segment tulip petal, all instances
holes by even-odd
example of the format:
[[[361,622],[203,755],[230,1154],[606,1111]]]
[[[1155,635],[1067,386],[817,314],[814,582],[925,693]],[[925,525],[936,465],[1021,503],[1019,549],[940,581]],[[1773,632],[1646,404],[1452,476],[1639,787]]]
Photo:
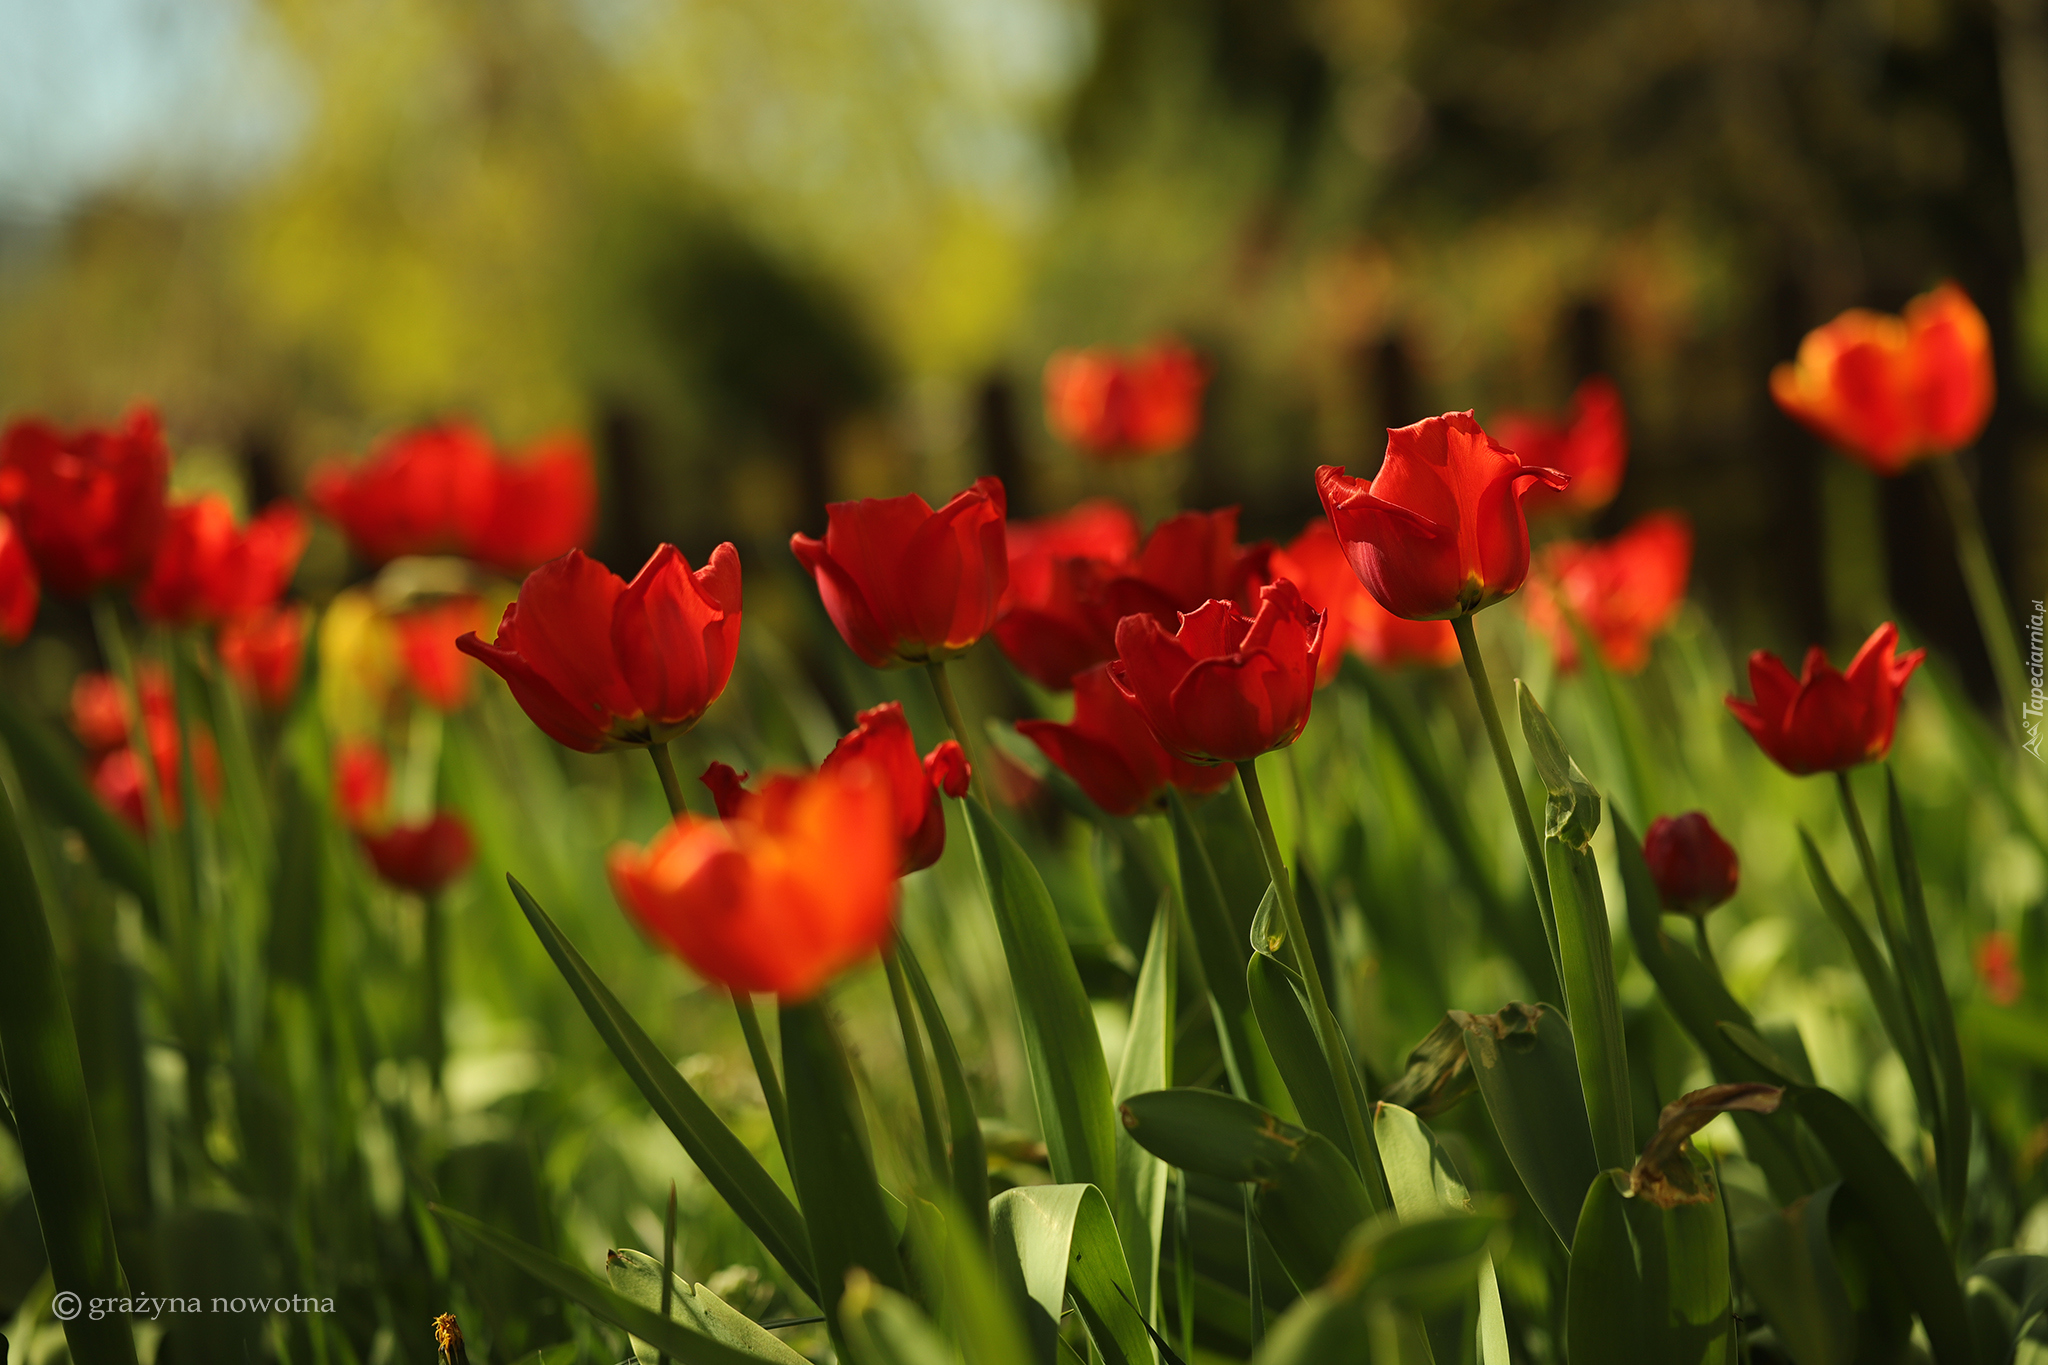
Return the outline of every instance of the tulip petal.
[[[672,545],[662,544],[619,597],[612,616],[611,642],[626,688],[663,739],[695,722],[725,689],[736,654],[739,622],[739,571],[737,553],[729,543],[719,546],[703,573],[693,576],[684,557]],[[708,581],[732,604],[729,609],[705,591]]]
[[[496,643],[486,644],[472,631],[457,639],[456,648],[484,663],[503,679],[526,715],[547,735],[567,747],[584,752],[600,752],[607,746],[608,726],[566,698],[521,656],[516,647],[516,604],[508,606],[498,630]]]
[[[876,668],[894,667],[906,661],[896,657],[894,636],[884,627],[861,584],[827,551],[826,541],[800,534],[792,535],[791,549],[801,566],[813,575],[823,604],[837,631],[862,661]]]

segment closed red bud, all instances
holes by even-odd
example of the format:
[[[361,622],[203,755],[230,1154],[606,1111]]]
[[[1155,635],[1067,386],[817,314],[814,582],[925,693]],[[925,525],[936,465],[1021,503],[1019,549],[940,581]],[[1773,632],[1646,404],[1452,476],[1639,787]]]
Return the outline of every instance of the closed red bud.
[[[0,639],[11,645],[19,644],[30,634],[40,606],[40,579],[22,538],[11,518],[0,513]]]
[[[1896,658],[1897,627],[1888,621],[1872,632],[1845,672],[1836,670],[1818,645],[1810,648],[1797,680],[1778,657],[1761,650],[1750,655],[1749,670],[1753,701],[1729,696],[1725,703],[1768,756],[1793,775],[1840,771],[1885,757],[1891,748],[1903,686],[1926,654],[1922,649]]]
[[[1606,666],[1624,672],[1639,672],[1649,661],[1652,639],[1668,625],[1684,597],[1691,565],[1693,537],[1688,519],[1676,512],[1653,512],[1641,518],[1619,536],[1600,543],[1558,542],[1544,548],[1521,598],[1532,630],[1548,636],[1560,668],[1568,672],[1578,667],[1578,646],[1571,617],[1592,637]]]
[[[1034,743],[1104,811],[1114,816],[1129,816],[1156,807],[1170,785],[1193,795],[1207,795],[1230,783],[1233,771],[1229,766],[1195,764],[1170,753],[1154,735],[1142,712],[1110,679],[1110,665],[1099,664],[1074,677],[1075,709],[1070,723],[1025,719],[1015,727]]]
[[[644,849],[622,844],[611,854],[608,872],[617,898],[645,928],[706,978],[736,990],[774,993],[793,1000],[814,996],[835,974],[881,948],[891,934],[900,859],[896,804],[888,777],[867,763],[849,763],[805,777],[775,776],[758,792],[744,793],[730,817],[719,821],[681,815]]]
[[[1102,348],[1060,351],[1046,362],[1043,383],[1047,424],[1058,438],[1088,454],[1107,460],[1164,454],[1187,445],[1200,429],[1202,395],[1209,376],[1194,352],[1176,342],[1164,341],[1126,355]]]
[[[826,611],[846,643],[865,662],[879,669],[937,662],[962,654],[990,630],[1008,585],[1004,490],[999,480],[984,477],[936,511],[918,495],[828,504],[828,527],[823,539],[798,534],[791,539],[792,553],[815,580]]]
[[[289,605],[264,608],[238,615],[222,623],[216,638],[216,650],[226,671],[257,697],[266,710],[281,711],[289,704],[296,691],[304,659],[307,613],[303,606]]]
[[[1805,335],[1795,361],[1777,366],[1770,376],[1771,393],[1781,408],[1851,457],[1881,475],[1896,475],[1917,460],[1951,453],[1974,442],[1990,415],[1995,396],[1995,378],[1988,326],[1963,290],[1948,282],[1909,301],[1903,317],[1854,308]]]
[[[1514,593],[1528,571],[1530,544],[1520,497],[1529,480],[1564,490],[1571,480],[1559,471],[1524,464],[1488,436],[1468,412],[1448,414],[1390,431],[1386,456],[1378,474],[1369,480],[1355,479],[1334,465],[1317,470],[1318,490],[1331,523],[1355,572],[1375,598],[1392,614],[1411,620],[1447,619],[1477,611]]]
[[[451,812],[441,811],[422,823],[393,826],[379,833],[359,832],[358,838],[381,879],[393,886],[422,895],[433,895],[463,873],[473,863],[476,850],[474,838],[465,822]]]
[[[1675,817],[1655,818],[1645,836],[1643,853],[1666,911],[1700,917],[1729,900],[1736,891],[1739,878],[1739,861],[1735,851],[1717,832],[1703,813],[1691,812]]]
[[[1177,631],[1170,633],[1148,616],[1128,616],[1118,627],[1119,658],[1110,666],[1110,676],[1125,697],[1135,704],[1162,745],[1181,757],[1197,763],[1241,762],[1296,740],[1308,722],[1323,637],[1324,615],[1306,603],[1292,583],[1282,579],[1260,590],[1256,615],[1247,616],[1231,603],[1216,600],[1180,617]]]
[[[1573,395],[1571,411],[1563,421],[1526,413],[1504,413],[1493,421],[1499,443],[1525,464],[1564,472],[1571,480],[1568,488],[1557,491],[1540,484],[1526,489],[1522,505],[1529,516],[1593,513],[1611,503],[1619,489],[1627,463],[1628,439],[1625,414],[1619,392],[1608,378],[1597,375],[1584,379]]]
[[[737,551],[728,543],[715,548],[704,568],[693,573],[674,546],[661,545],[629,585],[577,550],[530,573],[500,622],[495,641],[487,646],[473,632],[459,637],[458,647],[498,673],[534,723],[558,742],[585,752],[661,743],[691,728],[723,691],[736,657],[741,619],[741,575]]]
[[[311,534],[304,515],[294,505],[280,501],[242,528],[235,525],[232,507],[220,494],[207,494],[171,507],[148,574],[134,596],[138,611],[149,620],[175,625],[220,621],[230,616],[273,607],[290,582]]]
[[[82,597],[108,585],[131,582],[148,571],[164,524],[169,455],[153,409],[137,408],[118,427],[63,431],[35,417],[16,422],[0,434],[0,509],[11,517],[45,586],[65,596]]]

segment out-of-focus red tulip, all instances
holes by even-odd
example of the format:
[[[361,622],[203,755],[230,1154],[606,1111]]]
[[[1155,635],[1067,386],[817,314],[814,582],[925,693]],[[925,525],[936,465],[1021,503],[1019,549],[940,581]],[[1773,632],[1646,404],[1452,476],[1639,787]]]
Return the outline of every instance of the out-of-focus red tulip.
[[[89,754],[98,755],[128,743],[133,712],[119,679],[111,673],[82,673],[74,682],[70,698],[70,725]],[[152,725],[168,726],[175,734],[175,702],[169,677],[155,662],[144,660],[136,664],[136,684],[142,713]]]
[[[703,568],[694,572],[673,545],[661,545],[629,584],[576,549],[530,573],[499,623],[495,641],[487,646],[474,632],[459,637],[458,647],[498,673],[536,726],[565,746],[587,752],[662,743],[692,727],[723,691],[736,658],[741,620],[741,573],[737,551],[730,543],[718,545]]]
[[[243,528],[237,528],[229,500],[215,492],[170,507],[149,573],[134,595],[137,609],[150,620],[176,625],[216,622],[232,615],[270,608],[287,588],[311,533],[304,514],[288,501],[275,504]]]
[[[1052,593],[1054,566],[1063,560],[1076,559],[1121,566],[1133,557],[1141,540],[1137,520],[1130,511],[1112,500],[1100,498],[1081,502],[1063,512],[1041,518],[1007,523],[1008,584],[1003,603],[1005,610],[1020,602],[1042,602]]]
[[[1095,457],[1114,459],[1164,454],[1188,445],[1200,428],[1202,395],[1208,380],[1207,370],[1193,351],[1170,339],[1127,354],[1099,347],[1054,353],[1045,366],[1043,381],[1047,425],[1060,440]]]
[[[510,574],[522,574],[579,546],[589,535],[596,513],[597,489],[591,454],[580,438],[566,434],[545,438],[519,457],[498,461],[490,514],[465,551],[470,558]]]
[[[1548,416],[1517,412],[1503,413],[1493,421],[1498,443],[1527,465],[1554,469],[1570,476],[1570,487],[1559,491],[1540,485],[1525,490],[1522,504],[1528,515],[1593,513],[1609,504],[1619,490],[1629,453],[1626,416],[1618,390],[1607,377],[1595,375],[1583,380],[1574,393],[1570,413],[1561,421]]]
[[[587,447],[571,436],[549,437],[521,458],[498,452],[483,431],[465,423],[450,423],[405,433],[387,441],[366,460],[354,466],[333,459],[319,464],[309,478],[308,493],[315,506],[340,525],[359,554],[374,563],[412,554],[458,554],[508,572],[523,572],[575,548],[587,537],[595,510],[595,480]]]
[[[1338,466],[1322,466],[1317,473],[1318,490],[1331,523],[1356,574],[1384,608],[1408,620],[1447,619],[1477,611],[1514,593],[1528,571],[1530,545],[1521,499],[1526,482],[1533,479],[1559,490],[1569,487],[1570,478],[1559,471],[1525,464],[1496,444],[1466,412],[1448,414],[1390,431],[1386,456],[1378,474],[1368,481],[1350,477]]]
[[[334,800],[337,816],[345,827],[355,830],[375,829],[383,826],[390,786],[390,767],[382,749],[367,740],[347,740],[338,745],[334,755]]]
[[[120,426],[65,432],[39,419],[21,419],[0,433],[0,510],[11,516],[44,583],[52,592],[81,597],[107,585],[130,582],[148,571],[164,522],[169,455],[153,409],[136,408]]]
[[[1854,308],[1805,335],[1795,360],[1775,367],[1770,377],[1771,392],[1781,408],[1848,455],[1881,475],[1895,475],[1919,459],[1951,453],[1974,442],[1988,418],[1995,398],[1995,379],[1988,327],[1979,311],[1959,286],[1947,283],[1910,301],[1903,317]]]
[[[1256,614],[1248,617],[1232,603],[1216,600],[1180,617],[1178,631],[1170,633],[1150,616],[1129,616],[1118,626],[1118,659],[1110,665],[1110,678],[1142,714],[1161,745],[1181,757],[1197,763],[1240,762],[1293,742],[1308,723],[1324,629],[1324,614],[1307,604],[1291,581],[1280,580],[1261,589]]]
[[[22,538],[11,518],[0,513],[0,639],[11,645],[20,644],[32,629],[40,605],[40,579]]]
[[[1973,958],[1978,977],[1992,1003],[2007,1008],[2017,1003],[2024,994],[2025,982],[2019,963],[2018,949],[2012,935],[2004,931],[1994,930],[1983,935],[1976,944]]]
[[[106,674],[90,674],[79,677],[72,694],[71,725],[88,751],[89,782],[103,803],[139,832],[148,829],[142,770],[130,718],[132,714],[117,680]],[[157,793],[169,826],[181,825],[184,810],[181,759],[183,751],[173,695],[168,678],[153,665],[139,666],[137,684],[141,697],[143,747],[152,755]],[[202,799],[211,807],[219,805],[223,777],[213,736],[203,724],[191,726],[193,775]]]
[[[964,753],[956,741],[944,740],[922,761],[917,755],[914,737],[899,702],[892,701],[858,714],[856,728],[843,737],[820,766],[823,772],[853,764],[869,764],[886,777],[897,814],[897,833],[903,852],[902,872],[909,873],[933,865],[943,852],[946,830],[941,796],[964,796],[970,776]]]
[[[1130,816],[1157,805],[1170,785],[1194,795],[1207,795],[1230,783],[1232,771],[1229,766],[1193,764],[1172,754],[1156,739],[1142,712],[1110,679],[1108,664],[1095,665],[1074,677],[1075,709],[1071,723],[1036,720],[1018,721],[1016,728],[1041,749],[1049,760],[1069,777],[1104,811],[1115,816]]]
[[[1522,595],[1531,629],[1548,636],[1560,669],[1570,672],[1579,666],[1578,645],[1569,617],[1575,617],[1596,643],[1606,665],[1623,672],[1637,672],[1648,662],[1652,640],[1669,622],[1685,596],[1694,542],[1688,519],[1676,512],[1653,512],[1641,518],[1619,536],[1600,543],[1558,542],[1544,548]]]
[[[1835,670],[1820,645],[1811,647],[1797,680],[1778,657],[1759,649],[1748,660],[1753,701],[1729,696],[1726,705],[1769,757],[1795,776],[1840,771],[1885,757],[1891,747],[1903,686],[1924,657],[1925,649],[1894,658],[1898,635],[1896,625],[1886,621],[1866,640],[1845,672]]]
[[[647,929],[705,977],[737,990],[775,993],[791,1000],[813,996],[835,974],[883,946],[891,931],[902,852],[897,836],[897,812],[887,776],[866,763],[852,763],[805,777],[771,777],[761,791],[743,794],[731,816],[717,821],[682,815],[644,849],[622,844],[612,852],[608,868],[616,897]]]
[[[917,495],[828,504],[828,528],[823,539],[797,534],[791,541],[792,552],[816,582],[826,610],[845,641],[863,661],[878,669],[942,661],[965,652],[990,630],[1008,583],[1004,490],[999,480],[984,477],[936,511]]]
[[[1268,570],[1273,577],[1293,581],[1309,604],[1325,612],[1325,644],[1319,661],[1317,687],[1325,686],[1337,676],[1346,647],[1377,667],[1391,669],[1411,664],[1437,668],[1457,661],[1460,652],[1453,629],[1446,621],[1408,621],[1386,612],[1360,582],[1327,518],[1317,518],[1287,547],[1274,553]]]
[[[1691,812],[1675,817],[1659,817],[1652,822],[1645,836],[1643,853],[1666,911],[1700,917],[1729,900],[1736,893],[1739,877],[1739,861],[1735,850],[1719,835],[1703,812]]]
[[[456,595],[396,613],[392,616],[401,664],[414,691],[431,706],[445,713],[457,710],[468,703],[473,690],[474,666],[457,646],[458,638],[481,630],[485,624],[481,600],[471,595]]]
[[[469,868],[475,858],[475,840],[467,824],[456,814],[444,810],[417,824],[395,825],[377,834],[359,830],[358,839],[381,879],[393,886],[425,896],[433,895]]]
[[[994,633],[1005,654],[1023,672],[1046,687],[1063,690],[1080,671],[1116,657],[1116,624],[1126,616],[1144,613],[1171,627],[1177,615],[1216,598],[1249,610],[1267,576],[1272,547],[1264,541],[1249,547],[1237,544],[1238,508],[1209,511],[1183,512],[1157,525],[1138,549],[1112,554],[1122,543],[1121,529],[1104,513],[1091,507],[1085,524],[1067,513],[1053,524],[1027,523],[1026,554],[1011,553],[1012,588]],[[1095,530],[1093,547],[1081,530],[1092,523]]]
[[[307,612],[303,605],[287,604],[262,608],[232,616],[219,627],[215,648],[227,673],[253,693],[267,710],[283,711],[296,692],[304,659]]]

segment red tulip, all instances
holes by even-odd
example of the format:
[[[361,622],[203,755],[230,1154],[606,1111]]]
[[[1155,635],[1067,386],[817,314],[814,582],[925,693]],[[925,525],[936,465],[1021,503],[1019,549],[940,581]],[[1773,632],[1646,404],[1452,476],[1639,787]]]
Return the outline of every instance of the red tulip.
[[[588,752],[661,743],[691,728],[725,688],[736,656],[741,619],[741,574],[737,551],[728,543],[715,548],[703,569],[692,573],[685,558],[671,545],[661,545],[629,585],[576,549],[530,573],[499,623],[495,642],[486,646],[474,632],[462,635],[456,645],[500,674],[535,725],[568,747]]]
[[[262,705],[273,711],[283,711],[296,692],[304,657],[307,613],[303,606],[287,604],[240,614],[223,623],[216,637],[216,650],[227,673],[256,695]]]
[[[1854,308],[1805,335],[1795,361],[1777,366],[1769,378],[1773,397],[1785,411],[1879,475],[1896,475],[1916,460],[1946,454],[1971,444],[1983,429],[1996,395],[1988,326],[1963,290],[1948,282],[1910,301],[1902,318]]]
[[[1199,763],[1240,762],[1294,741],[1308,722],[1324,628],[1324,614],[1307,604],[1293,583],[1281,580],[1261,589],[1256,614],[1248,618],[1234,604],[1216,600],[1180,617],[1178,632],[1170,633],[1149,616],[1128,616],[1118,627],[1119,658],[1110,665],[1110,676],[1124,696],[1136,705],[1162,746],[1181,757]]]
[[[154,411],[138,407],[115,429],[86,428],[68,434],[38,419],[19,420],[0,434],[0,506],[13,520],[45,584],[65,596],[84,596],[106,585],[131,581],[148,570],[163,524],[169,457]]]
[[[40,601],[40,580],[21,535],[10,518],[0,513],[0,639],[11,645],[20,644],[29,634],[38,612]]]
[[[1677,817],[1659,817],[1652,822],[1645,836],[1643,853],[1666,911],[1699,917],[1731,899],[1739,881],[1739,861],[1735,851],[1717,832],[1702,812],[1690,812]]]
[[[1057,352],[1046,364],[1043,382],[1047,424],[1059,439],[1093,456],[1112,458],[1157,455],[1178,449],[1191,442],[1200,426],[1202,395],[1209,376],[1197,355],[1177,342],[1163,341],[1127,355],[1101,348]]]
[[[941,795],[958,798],[966,794],[970,774],[964,752],[955,740],[945,740],[920,762],[913,735],[899,703],[892,701],[858,714],[856,728],[841,739],[820,766],[823,772],[854,764],[868,764],[886,776],[897,815],[897,835],[903,851],[903,873],[915,871],[935,864],[943,851],[946,831]]]
[[[1127,615],[1145,614],[1170,627],[1178,614],[1217,598],[1250,610],[1266,575],[1272,547],[1264,542],[1246,548],[1236,543],[1238,508],[1182,513],[1158,524],[1135,553],[1110,554],[1122,543],[1121,529],[1091,506],[1084,524],[1073,513],[1025,526],[1026,553],[1011,552],[1012,589],[994,632],[1001,648],[1019,669],[1046,687],[1063,690],[1081,670],[1116,657],[1116,624]],[[1096,539],[1092,549],[1077,530],[1092,523]]]
[[[334,758],[334,800],[337,816],[345,827],[355,830],[376,829],[383,825],[390,787],[390,768],[383,751],[373,743],[357,740],[344,742],[337,747]]]
[[[815,994],[833,975],[880,948],[890,936],[901,860],[895,804],[887,777],[866,763],[853,763],[805,777],[772,777],[760,792],[744,793],[730,818],[711,821],[683,814],[643,850],[623,844],[610,855],[609,872],[616,896],[650,933],[677,952],[702,976],[732,988],[799,999]]]
[[[822,540],[799,534],[791,539],[792,552],[816,581],[824,606],[845,641],[865,663],[883,668],[942,661],[965,652],[990,629],[1008,584],[1004,490],[999,480],[984,477],[936,511],[917,495],[829,504],[827,532]]]
[[[2017,1003],[2024,994],[2025,982],[2019,963],[2017,947],[2012,935],[2003,931],[1992,930],[1979,939],[1973,956],[1977,974],[1992,1002],[2000,1007],[2008,1007]]]
[[[70,698],[70,725],[89,754],[98,755],[127,744],[134,711],[118,678],[110,673],[85,673],[75,679]],[[169,677],[159,665],[145,660],[136,665],[136,685],[143,715],[152,726],[167,727],[175,735],[176,721],[175,704]]]
[[[1531,628],[1548,636],[1560,668],[1568,672],[1578,668],[1578,649],[1570,617],[1593,637],[1607,666],[1625,672],[1637,672],[1648,662],[1652,638],[1668,624],[1683,599],[1689,575],[1693,544],[1690,522],[1679,512],[1657,512],[1645,515],[1619,536],[1602,543],[1558,542],[1544,548],[1523,598]]]
[[[1270,566],[1272,577],[1293,581],[1309,604],[1325,612],[1326,643],[1319,660],[1317,687],[1325,686],[1337,676],[1345,647],[1380,668],[1396,668],[1410,663],[1439,668],[1460,658],[1454,630],[1445,621],[1410,621],[1391,615],[1372,597],[1355,574],[1327,518],[1318,518],[1284,549],[1274,552]]]
[[[466,634],[472,635],[485,625],[481,599],[466,594],[442,598],[427,604],[396,613],[391,619],[396,632],[400,662],[414,691],[431,706],[447,714],[467,704],[472,691],[474,668],[456,642]]]
[[[1005,611],[1018,602],[1043,602],[1051,592],[1054,566],[1063,560],[1078,559],[1121,566],[1133,557],[1141,540],[1137,520],[1130,511],[1112,500],[1099,498],[1084,501],[1061,513],[1026,521],[1012,521],[1007,524],[1008,585],[1003,604]]]
[[[470,867],[476,851],[474,838],[465,821],[449,811],[439,811],[424,823],[392,826],[380,833],[358,831],[358,839],[381,879],[396,887],[426,896],[436,893]]]
[[[150,571],[135,595],[136,608],[149,620],[176,625],[216,622],[234,614],[270,608],[287,588],[311,533],[303,513],[290,503],[278,502],[240,530],[235,526],[232,507],[224,496],[212,492],[169,508]]]
[[[588,537],[595,517],[598,490],[589,449],[574,435],[559,435],[539,442],[521,458],[498,461],[490,513],[466,549],[468,557],[510,574],[524,573],[577,547]]]
[[[340,525],[360,555],[374,563],[414,554],[459,554],[509,572],[523,572],[573,549],[588,535],[595,508],[595,482],[587,449],[572,437],[554,437],[540,443],[524,458],[509,458],[497,451],[484,433],[468,424],[454,423],[407,432],[386,442],[367,460],[353,467],[331,459],[314,468],[307,487],[314,505]]]
[[[87,750],[90,784],[103,803],[138,831],[147,831],[143,776],[131,724],[132,711],[117,680],[106,674],[87,674],[76,680],[71,699],[71,724]],[[183,796],[180,763],[183,750],[174,699],[168,679],[161,670],[146,664],[138,667],[137,686],[141,696],[142,734],[154,766],[154,779],[168,825],[182,824]],[[219,803],[222,780],[217,750],[211,732],[196,722],[191,726],[193,775],[203,800],[211,807]]]
[[[1500,414],[1495,423],[1499,444],[1527,464],[1554,469],[1568,475],[1571,481],[1569,488],[1557,492],[1541,485],[1528,488],[1522,502],[1527,515],[1590,513],[1610,504],[1618,491],[1626,467],[1628,448],[1626,417],[1619,393],[1610,379],[1597,375],[1585,379],[1574,392],[1570,414],[1563,423],[1545,416],[1515,412]]]
[[[1387,454],[1378,474],[1369,481],[1350,477],[1338,466],[1322,466],[1317,473],[1318,490],[1333,527],[1361,581],[1389,612],[1409,620],[1446,619],[1473,612],[1513,594],[1527,574],[1530,550],[1527,525],[1520,503],[1524,481],[1533,479],[1560,490],[1568,487],[1571,479],[1560,471],[1523,464],[1492,440],[1467,412],[1448,414],[1389,432]]]
[[[1896,658],[1897,626],[1887,621],[1873,632],[1844,673],[1833,668],[1820,646],[1810,648],[1797,681],[1779,658],[1762,650],[1750,655],[1749,670],[1754,701],[1728,697],[1726,704],[1767,755],[1793,775],[1838,771],[1883,758],[1891,748],[1902,687],[1925,656],[1924,649]]]
[[[1208,795],[1228,784],[1233,772],[1229,766],[1193,764],[1172,754],[1156,739],[1142,712],[1110,678],[1110,664],[1099,664],[1073,677],[1075,708],[1071,723],[1024,719],[1015,728],[1035,743],[1055,766],[1072,778],[1097,805],[1111,815],[1130,816],[1157,805],[1170,785],[1190,794]]]

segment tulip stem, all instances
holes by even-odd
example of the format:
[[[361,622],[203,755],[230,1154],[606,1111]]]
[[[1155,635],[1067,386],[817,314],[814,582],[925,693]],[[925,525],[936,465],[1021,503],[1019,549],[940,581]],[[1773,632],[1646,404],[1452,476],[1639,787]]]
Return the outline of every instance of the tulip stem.
[[[906,1051],[906,1057],[920,1114],[933,1181],[942,1187],[947,1181],[949,1166],[930,1061],[922,1042],[905,974],[892,936],[881,955]]]
[[[742,990],[732,989],[730,993],[778,1140],[786,1162],[790,1160],[789,1127],[785,1097],[751,996]],[[660,778],[672,815],[679,818],[687,814],[681,786],[668,745],[663,741],[648,745],[648,751]]]
[[[1287,937],[1295,947],[1295,961],[1308,988],[1314,1024],[1343,1113],[1348,1136],[1375,1212],[1389,1208],[1376,1142],[1365,1124],[1359,1101],[1355,1069],[1351,1067],[1338,1023],[1331,1009],[1300,910],[1296,891],[1281,853],[1253,760],[1236,763],[1243,792],[1257,831],[1269,875],[1286,922]]]
[[[2029,697],[2018,643],[1997,570],[1971,490],[1954,457],[1933,461],[1933,473],[1952,525],[1960,566],[2006,711],[2005,722],[2008,731],[2021,724]]]
[[[964,750],[969,762],[970,789],[986,810],[989,806],[981,765],[976,756],[977,748],[970,735],[943,660],[933,660],[927,664],[927,670],[942,712],[955,738]]]
[[[422,950],[425,981],[424,1022],[425,1047],[433,1089],[438,1096],[442,1091],[447,1048],[445,1022],[446,966],[446,936],[445,913],[441,891],[433,891],[422,896]]]
[[[1522,847],[1538,905],[1557,981],[1564,981],[1554,909],[1543,850],[1529,811],[1527,800],[1493,694],[1470,614],[1451,618],[1476,703],[1480,712]]]
[[[1709,935],[1707,915],[1700,915],[1694,919],[1696,947],[1701,960],[1718,980],[1721,975]]]

